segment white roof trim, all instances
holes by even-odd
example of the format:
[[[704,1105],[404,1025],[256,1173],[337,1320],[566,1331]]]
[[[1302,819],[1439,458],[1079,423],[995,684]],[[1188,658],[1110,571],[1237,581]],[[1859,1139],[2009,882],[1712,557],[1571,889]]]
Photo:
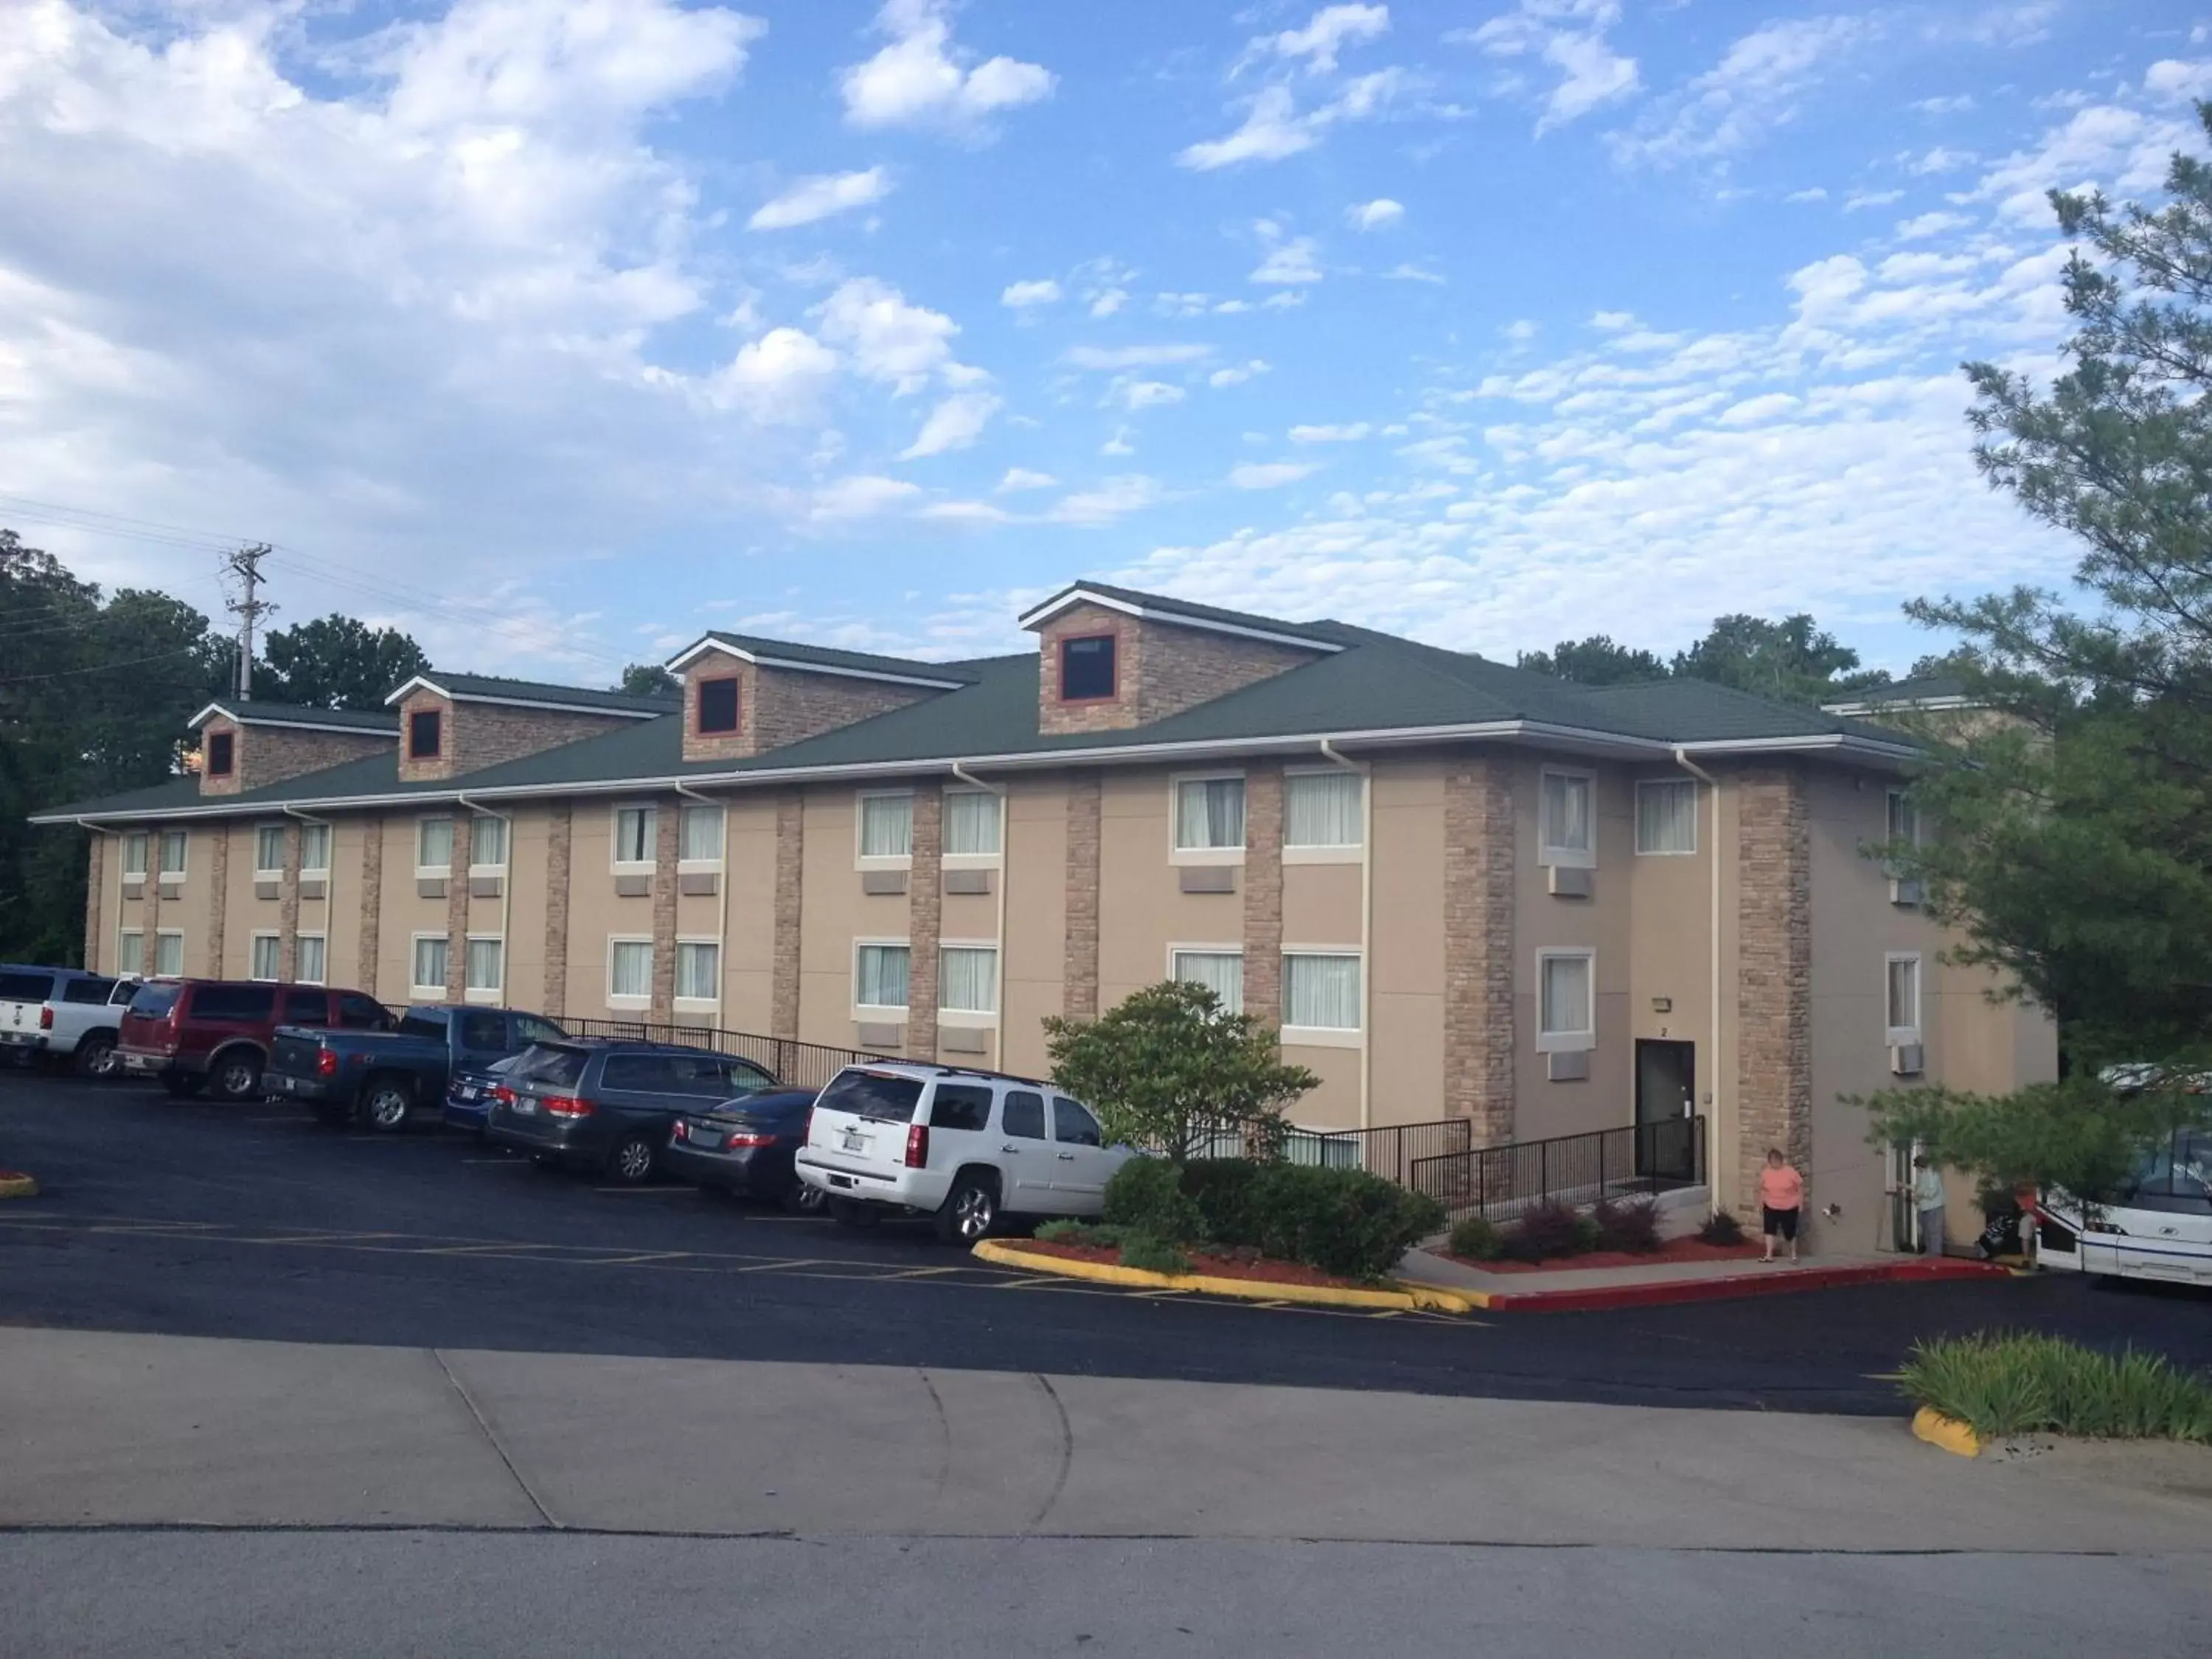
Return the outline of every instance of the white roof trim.
[[[1143,619],[1328,653],[1342,651],[1343,646],[1304,635],[1260,629],[1192,615],[1163,607],[1150,607],[1079,586],[1036,607],[1018,618],[1018,626],[1030,629],[1074,605],[1086,603]]]
[[[759,666],[949,690],[964,689],[968,682],[817,663],[765,655],[709,635],[662,665],[670,672],[678,672],[702,654],[713,650]]]
[[[1821,705],[1823,712],[1841,716],[1863,716],[1878,713],[1954,711],[1980,706],[1962,694],[1916,699],[1856,701]]]
[[[453,703],[470,702],[550,712],[574,713],[642,720],[657,719],[678,711],[673,704],[651,710],[626,708],[594,704],[469,692],[452,692],[424,676],[415,676],[384,700],[388,707],[398,703],[417,687],[429,690]]]
[[[220,714],[239,726],[258,726],[395,740],[398,730],[324,723],[301,720],[257,719],[252,713],[251,702],[238,706],[250,712],[241,714],[228,704],[213,702],[187,721],[188,730],[198,730],[211,714]]]

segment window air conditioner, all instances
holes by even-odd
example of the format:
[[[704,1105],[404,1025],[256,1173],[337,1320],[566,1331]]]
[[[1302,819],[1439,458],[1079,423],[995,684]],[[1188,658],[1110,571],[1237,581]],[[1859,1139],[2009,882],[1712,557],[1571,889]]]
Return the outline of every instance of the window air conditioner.
[[[1924,1070],[1924,1047],[1919,1042],[1891,1045],[1889,1051],[1889,1068],[1893,1075],[1903,1077],[1917,1076]]]

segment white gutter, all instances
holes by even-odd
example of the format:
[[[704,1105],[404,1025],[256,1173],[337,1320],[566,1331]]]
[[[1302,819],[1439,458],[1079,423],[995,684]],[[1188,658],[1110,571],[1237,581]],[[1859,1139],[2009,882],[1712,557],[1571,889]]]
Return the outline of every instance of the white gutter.
[[[1711,805],[1711,815],[1709,892],[1709,987],[1711,1107],[1707,1113],[1706,1158],[1709,1193],[1717,1200],[1721,1172],[1718,1158],[1721,1079],[1723,1074],[1721,1053],[1722,1001],[1721,800],[1717,780],[1690,760],[1683,749],[1675,750],[1675,763],[1705,785]]]
[[[1011,867],[1009,798],[1006,787],[975,776],[962,761],[951,763],[951,775],[961,781],[994,794],[998,800],[1000,846],[994,930],[997,945],[995,999],[996,1006],[993,1043],[993,1070],[1003,1071],[1007,973],[1009,951],[1006,935],[1007,897]],[[942,816],[940,812],[939,846],[940,889],[942,881]]]
[[[1359,1126],[1363,1130],[1370,1127],[1371,1108],[1373,971],[1371,941],[1373,927],[1373,838],[1374,819],[1371,764],[1347,760],[1329,740],[1325,738],[1318,744],[1322,755],[1332,763],[1352,771],[1360,779],[1363,816],[1361,871],[1361,1051],[1359,1080]]]
[[[336,914],[334,905],[337,860],[336,825],[327,819],[315,817],[287,804],[283,809],[285,815],[305,823],[317,824],[330,830],[330,844],[326,850],[329,864],[324,872],[325,892],[322,901],[325,906],[324,929],[325,957],[322,984],[329,984]],[[294,936],[295,979],[297,971],[297,928],[295,910]],[[295,871],[295,891],[301,872]]]
[[[732,876],[727,858],[727,805],[678,782],[675,787],[678,795],[715,806],[721,815],[721,835],[718,852],[717,894],[718,899],[714,1024],[718,1030],[723,1026],[726,975],[726,963],[721,952],[728,947],[727,933],[728,896]],[[678,901],[681,899],[682,823],[678,816]],[[671,1016],[673,1021],[672,994]]]
[[[510,1006],[506,975],[511,959],[508,955],[515,852],[513,817],[483,808],[469,799],[465,792],[455,792],[455,803],[470,811],[502,822],[501,909],[500,938],[501,980],[499,994],[501,1006]],[[466,917],[473,896],[464,893],[463,1004],[467,1005],[467,958],[468,933]],[[475,865],[475,837],[471,825],[470,865]]]

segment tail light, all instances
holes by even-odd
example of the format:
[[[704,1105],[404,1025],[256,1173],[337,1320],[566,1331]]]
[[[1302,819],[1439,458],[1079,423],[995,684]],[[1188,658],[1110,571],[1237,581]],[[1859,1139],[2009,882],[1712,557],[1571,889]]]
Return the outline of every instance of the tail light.
[[[589,1102],[580,1097],[562,1096],[547,1096],[539,1103],[549,1115],[564,1118],[579,1119],[591,1115],[594,1109]]]
[[[329,1048],[319,1048],[316,1053],[315,1071],[319,1076],[326,1078],[335,1076],[339,1069],[339,1057],[336,1051]]]
[[[54,1010],[50,1006],[41,1006],[39,1024],[42,1030],[52,1030],[54,1024]]]
[[[725,1146],[729,1149],[768,1147],[776,1144],[775,1135],[747,1132],[734,1132],[727,1136]]]
[[[498,1103],[508,1106],[514,1105],[517,1097],[514,1091],[507,1085],[500,1085],[490,1089],[489,1092],[491,1098]]]
[[[688,1141],[690,1138],[690,1129],[688,1121],[679,1118],[674,1122],[672,1133],[672,1141]]]
[[[920,1169],[927,1166],[928,1155],[928,1131],[926,1125],[913,1124],[909,1126],[905,1149],[904,1167]]]

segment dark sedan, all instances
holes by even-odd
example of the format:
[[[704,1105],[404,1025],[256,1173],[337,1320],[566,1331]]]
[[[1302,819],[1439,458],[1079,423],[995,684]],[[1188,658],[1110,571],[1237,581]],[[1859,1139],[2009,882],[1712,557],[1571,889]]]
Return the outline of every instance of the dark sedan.
[[[734,1055],[662,1045],[571,1038],[538,1043],[523,1055],[495,1089],[485,1130],[490,1141],[526,1152],[540,1164],[600,1171],[624,1184],[644,1182],[655,1176],[678,1115],[775,1087],[774,1076],[753,1062]]]
[[[794,1154],[805,1143],[815,1091],[776,1089],[719,1103],[709,1109],[684,1112],[676,1119],[664,1157],[667,1173],[678,1178],[779,1204],[795,1213],[814,1213],[821,1209],[827,1194],[796,1179]]]

